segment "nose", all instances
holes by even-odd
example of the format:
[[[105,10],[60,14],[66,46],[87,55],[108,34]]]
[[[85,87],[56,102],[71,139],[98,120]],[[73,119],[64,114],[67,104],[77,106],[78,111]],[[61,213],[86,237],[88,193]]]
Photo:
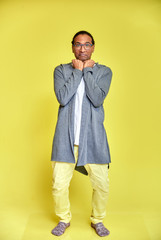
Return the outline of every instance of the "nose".
[[[80,51],[83,52],[85,51],[85,47],[83,46],[81,46]]]

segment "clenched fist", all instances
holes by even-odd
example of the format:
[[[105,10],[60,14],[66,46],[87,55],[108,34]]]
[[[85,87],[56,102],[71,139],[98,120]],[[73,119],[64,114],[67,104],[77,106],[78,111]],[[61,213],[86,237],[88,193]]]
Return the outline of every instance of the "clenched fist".
[[[83,62],[82,61],[77,59],[73,59],[72,62],[73,67],[82,71],[83,69]]]
[[[94,60],[89,59],[89,60],[84,61],[84,65],[83,68],[89,67],[93,67],[95,63]]]

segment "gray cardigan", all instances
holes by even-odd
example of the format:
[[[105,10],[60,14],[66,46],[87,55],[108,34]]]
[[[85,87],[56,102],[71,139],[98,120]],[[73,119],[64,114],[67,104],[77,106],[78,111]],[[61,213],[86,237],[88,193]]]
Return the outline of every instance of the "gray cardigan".
[[[110,68],[99,64],[97,62],[93,68],[89,67],[84,68],[83,71],[73,68],[71,63],[66,64],[62,64],[56,67],[54,71],[54,90],[58,101],[60,105],[58,113],[58,118],[53,141],[51,161],[55,161],[73,163],[75,163],[74,152],[74,118],[75,96],[77,89],[83,75],[85,83],[85,92],[83,97],[82,112],[80,135],[79,144],[79,153],[77,165],[75,169],[87,175],[84,165],[88,163],[103,164],[111,162],[109,148],[106,134],[103,123],[104,121],[104,114],[103,103],[106,96],[109,90],[110,85],[112,76],[112,72]]]

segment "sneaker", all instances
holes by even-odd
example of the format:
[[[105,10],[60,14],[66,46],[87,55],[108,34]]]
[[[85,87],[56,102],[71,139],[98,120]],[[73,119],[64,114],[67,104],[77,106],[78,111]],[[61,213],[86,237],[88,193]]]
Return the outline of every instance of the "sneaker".
[[[68,228],[70,225],[70,223],[59,222],[58,225],[50,232],[54,235],[59,236],[63,234],[64,234],[64,233],[67,227]]]
[[[110,231],[104,226],[102,222],[100,222],[96,224],[91,223],[91,227],[93,227],[98,235],[102,237],[105,236],[109,235],[110,233]]]

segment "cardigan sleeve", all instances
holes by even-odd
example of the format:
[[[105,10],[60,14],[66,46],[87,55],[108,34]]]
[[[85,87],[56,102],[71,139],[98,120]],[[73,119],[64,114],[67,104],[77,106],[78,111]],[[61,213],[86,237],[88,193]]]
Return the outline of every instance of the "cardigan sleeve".
[[[65,79],[65,77],[63,73],[63,69],[62,65],[58,66],[57,66],[54,71],[54,89],[57,99],[60,104],[60,105],[65,106],[70,100],[76,92],[79,84],[81,80],[82,76],[82,71],[78,69],[73,69],[73,71],[68,79]]]
[[[86,94],[87,96],[94,106],[94,107],[98,107],[102,105],[105,98],[108,93],[111,82],[112,76],[112,72],[110,68],[104,66],[104,70],[103,72],[101,68],[101,71],[97,78],[97,82],[96,79],[96,78],[93,73],[93,68],[89,67],[84,68],[83,73],[84,71],[85,88]]]

